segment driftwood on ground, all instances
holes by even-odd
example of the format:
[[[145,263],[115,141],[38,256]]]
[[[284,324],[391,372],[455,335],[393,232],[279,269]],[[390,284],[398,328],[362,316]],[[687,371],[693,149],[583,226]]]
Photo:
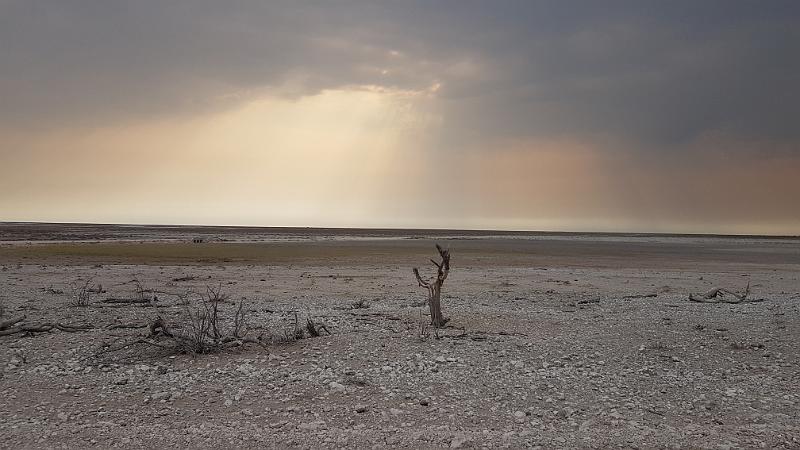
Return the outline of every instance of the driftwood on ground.
[[[26,317],[24,315],[17,318],[11,319],[6,321],[0,322],[0,330],[4,330],[15,325],[20,322],[24,321]]]
[[[621,297],[624,299],[630,299],[649,298],[653,298],[658,296],[658,294],[656,293],[647,293],[645,294],[636,294],[628,295]]]
[[[19,333],[35,333],[48,332],[54,330],[59,330],[63,332],[75,332],[88,331],[96,328],[90,324],[82,324],[76,325],[57,323],[52,323],[48,322],[39,324],[29,324],[23,323],[25,316],[0,323],[0,336],[7,336]]]
[[[113,304],[149,304],[154,300],[150,298],[144,298],[140,297],[136,298],[118,298],[110,297],[103,300],[102,299],[102,303]]]
[[[750,284],[748,283],[743,293],[739,294],[724,288],[714,287],[702,295],[689,294],[689,301],[700,303],[726,303],[731,304],[763,302],[766,299],[758,299],[750,298]]]

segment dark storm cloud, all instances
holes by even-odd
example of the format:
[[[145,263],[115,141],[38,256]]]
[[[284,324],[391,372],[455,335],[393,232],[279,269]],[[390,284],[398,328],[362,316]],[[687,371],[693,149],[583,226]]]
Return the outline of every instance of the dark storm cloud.
[[[800,136],[796,118],[800,116],[800,61],[800,3],[792,1],[620,2],[483,2],[461,1],[425,2],[203,2],[7,1],[0,3],[0,126],[17,127],[99,124],[162,115],[183,115],[221,108],[263,91],[291,96],[310,95],[322,89],[364,84],[419,91],[441,83],[436,93],[444,118],[444,140],[452,145],[498,138],[524,139],[532,136],[601,134],[629,141],[641,148],[674,148],[710,132],[746,139],[794,143]]]

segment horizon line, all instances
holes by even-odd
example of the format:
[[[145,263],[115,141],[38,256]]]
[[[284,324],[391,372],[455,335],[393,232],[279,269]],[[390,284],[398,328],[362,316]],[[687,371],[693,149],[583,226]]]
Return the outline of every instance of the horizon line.
[[[750,238],[800,239],[800,234],[751,234],[747,233],[739,234],[727,233],[679,232],[629,231],[585,231],[510,229],[458,228],[416,228],[394,227],[355,227],[333,226],[278,226],[256,225],[218,224],[163,223],[159,224],[152,223],[86,222],[57,222],[35,221],[0,221],[0,225],[63,225],[96,226],[154,227],[241,228],[255,229],[294,230],[337,230],[392,231],[472,232],[477,233],[526,234],[598,235],[637,235],[687,237],[727,237]]]

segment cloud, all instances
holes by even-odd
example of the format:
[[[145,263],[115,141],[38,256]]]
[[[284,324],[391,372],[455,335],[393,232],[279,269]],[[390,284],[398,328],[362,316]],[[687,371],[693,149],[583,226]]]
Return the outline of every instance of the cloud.
[[[132,3],[85,2],[69,4],[62,2],[11,2],[0,7],[0,32],[3,72],[0,89],[4,102],[0,115],[3,124],[26,125],[96,124],[158,115],[195,114],[231,106],[266,93],[298,97],[348,85],[378,85],[418,89],[427,87],[423,76],[409,74],[414,69],[387,48],[369,44],[369,39],[380,31],[358,24],[358,19],[339,9],[287,2],[240,2],[237,8],[212,2]]]
[[[2,123],[18,125],[92,123],[164,114],[189,114],[226,107],[264,92],[301,96],[346,86],[369,85],[400,89],[424,90],[436,85],[447,120],[446,134],[458,144],[458,136],[509,136],[612,133],[648,147],[681,145],[712,129],[749,137],[796,140],[800,131],[792,119],[800,114],[800,60],[800,4],[788,1],[757,5],[753,2],[613,2],[602,5],[586,2],[313,2],[160,2],[36,2],[12,1],[0,6],[3,74],[0,84]]]

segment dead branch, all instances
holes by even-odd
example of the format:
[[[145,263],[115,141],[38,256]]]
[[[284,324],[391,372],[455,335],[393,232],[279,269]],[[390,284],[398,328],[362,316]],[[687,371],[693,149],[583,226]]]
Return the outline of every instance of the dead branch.
[[[75,332],[88,331],[95,328],[92,324],[73,325],[58,323],[43,323],[41,324],[25,324],[13,327],[0,329],[0,336],[6,336],[21,333],[31,334],[36,333],[49,332],[55,329],[65,332]]]
[[[52,330],[53,326],[50,324],[43,324],[39,325],[24,325],[17,327],[15,327],[0,331],[0,336],[5,336],[14,334],[19,333],[33,333],[48,332]]]
[[[693,302],[702,303],[726,303],[730,304],[749,303],[753,303],[765,301],[765,299],[755,299],[749,298],[750,292],[750,284],[749,281],[742,295],[724,288],[712,288],[704,294],[700,295],[689,294],[688,299]]]
[[[91,330],[95,328],[94,325],[90,324],[68,325],[57,323],[53,326],[63,332],[78,332]]]
[[[102,303],[111,304],[150,304],[152,299],[146,298],[118,298],[110,297],[103,300],[102,299]]]
[[[189,275],[191,276],[186,276],[174,278],[172,280],[173,282],[177,282],[192,281],[196,279],[197,277],[198,276]]]
[[[14,334],[23,332],[23,331],[22,327],[15,327],[13,328],[6,329],[4,330],[0,330],[0,336],[5,336],[12,335]]]
[[[317,324],[311,319],[307,317],[307,323],[306,328],[308,332],[311,337],[320,337],[320,331],[323,330],[329,335],[331,335],[330,331],[327,328],[324,324]]]
[[[429,280],[424,280],[420,274],[417,268],[412,269],[419,286],[428,290],[428,295],[427,302],[430,309],[431,321],[432,325],[436,328],[443,326],[450,320],[443,317],[441,310],[441,289],[445,281],[449,274],[450,266],[450,251],[443,249],[440,245],[436,244],[436,248],[441,258],[441,262],[431,261],[437,268],[437,274]]]
[[[0,330],[4,330],[17,324],[18,323],[23,321],[26,317],[24,314],[23,316],[13,319],[8,320],[3,322],[0,322]]]
[[[107,329],[111,330],[116,329],[131,329],[146,328],[151,324],[145,323],[120,323],[118,324],[113,324],[108,326]]]
[[[580,300],[576,302],[576,305],[578,305],[599,304],[601,299],[597,298],[592,298],[594,299],[586,299]]]
[[[243,310],[244,302],[240,302],[235,315],[234,318],[233,336],[240,339],[246,335],[247,331]]]
[[[388,313],[379,312],[371,313],[359,313],[351,311],[349,315],[359,318],[359,320],[365,320],[364,317],[381,317],[387,320],[392,321],[399,321],[402,319],[394,314]]]
[[[294,339],[297,340],[302,339],[305,337],[305,333],[303,329],[299,327],[298,314],[295,310],[294,315]]]
[[[652,298],[657,297],[658,293],[649,293],[645,294],[636,294],[628,295],[621,297],[624,299],[629,299],[648,298]]]

